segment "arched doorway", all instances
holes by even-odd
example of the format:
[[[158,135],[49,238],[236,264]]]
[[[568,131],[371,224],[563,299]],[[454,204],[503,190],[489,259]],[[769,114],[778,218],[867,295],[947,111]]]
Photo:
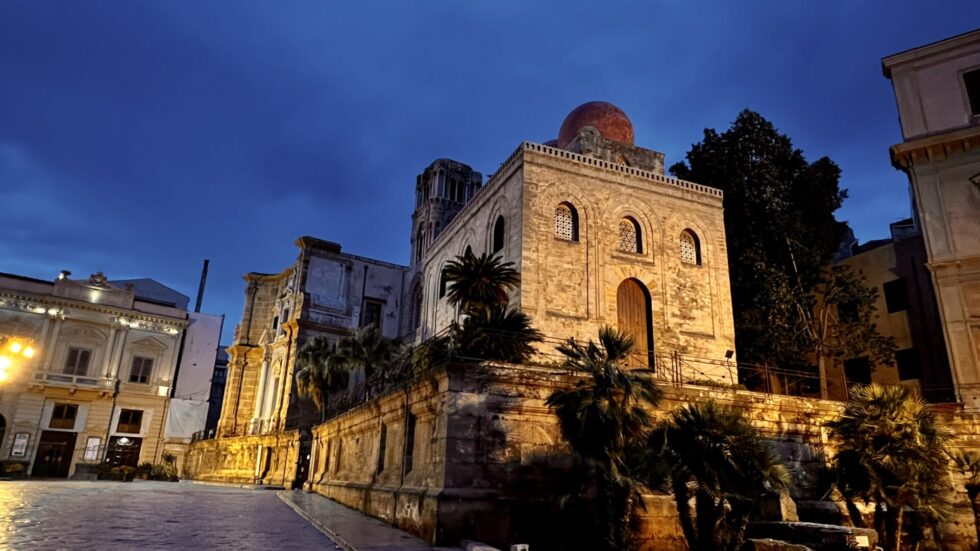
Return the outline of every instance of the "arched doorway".
[[[654,366],[652,359],[653,350],[652,309],[652,301],[648,290],[642,283],[632,277],[623,281],[618,288],[617,295],[617,314],[619,331],[634,337],[634,347],[626,366],[632,368],[650,368]]]

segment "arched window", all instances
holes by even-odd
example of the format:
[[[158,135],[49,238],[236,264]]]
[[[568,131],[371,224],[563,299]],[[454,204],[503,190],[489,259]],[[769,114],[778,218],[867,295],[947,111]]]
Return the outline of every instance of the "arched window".
[[[448,285],[448,281],[447,270],[444,268],[441,273],[440,277],[439,292],[439,297],[441,298],[445,297],[447,290]]]
[[[557,206],[555,213],[555,238],[571,241],[578,241],[579,237],[578,218],[577,212],[571,204],[567,203],[562,203]]]
[[[414,298],[412,322],[412,328],[417,329],[421,324],[423,301],[421,289],[416,289]]]
[[[639,225],[632,217],[624,217],[619,224],[619,250],[630,253],[642,253],[642,237]]]
[[[680,258],[682,263],[696,265],[701,265],[702,260],[701,255],[699,240],[694,232],[690,230],[685,230],[681,233],[679,242],[680,248]]]
[[[420,262],[422,258],[423,254],[423,247],[425,235],[423,227],[420,227],[417,235],[416,242],[415,257],[416,263]]]
[[[503,216],[498,216],[495,222],[493,230],[492,248],[492,252],[496,253],[502,250],[504,246],[505,228],[505,222]]]

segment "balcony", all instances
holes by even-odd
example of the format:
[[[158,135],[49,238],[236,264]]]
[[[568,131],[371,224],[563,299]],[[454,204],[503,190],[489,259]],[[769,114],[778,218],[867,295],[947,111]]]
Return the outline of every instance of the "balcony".
[[[33,378],[35,382],[54,386],[79,387],[101,390],[113,390],[114,379],[102,377],[96,377],[84,375],[75,375],[62,373],[48,372],[36,372]]]

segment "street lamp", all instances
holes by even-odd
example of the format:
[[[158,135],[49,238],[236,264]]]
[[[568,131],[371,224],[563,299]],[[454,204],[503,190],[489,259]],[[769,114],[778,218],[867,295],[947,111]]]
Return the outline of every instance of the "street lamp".
[[[14,360],[23,359],[29,359],[34,357],[36,350],[31,346],[32,340],[5,336],[0,336],[0,383],[6,381],[10,376],[8,369],[14,364]]]

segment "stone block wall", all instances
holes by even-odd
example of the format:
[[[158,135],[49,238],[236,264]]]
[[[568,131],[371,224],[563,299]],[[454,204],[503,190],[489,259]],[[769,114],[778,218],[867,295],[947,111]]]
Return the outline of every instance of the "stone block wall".
[[[451,544],[467,538],[506,547],[512,543],[529,543],[545,547],[574,528],[558,513],[558,499],[567,488],[571,460],[554,416],[544,402],[555,389],[571,387],[577,378],[557,369],[498,365],[485,367],[452,366],[404,389],[382,395],[315,428],[311,484],[315,491],[413,533],[432,543]],[[654,413],[658,418],[683,405],[710,399],[745,411],[752,422],[777,448],[797,477],[799,499],[819,499],[816,475],[832,455],[834,446],[824,423],[840,414],[843,404],[836,402],[694,386],[666,386],[664,399]],[[635,522],[642,549],[684,549],[683,539],[670,495],[645,495],[646,509],[638,509]],[[957,496],[956,515],[943,527],[949,549],[970,549],[977,544],[972,515],[960,477],[955,477]],[[980,421],[951,408],[939,413],[961,436],[956,445],[980,448]],[[414,417],[414,443],[409,450],[406,441],[408,412]],[[406,456],[412,456],[412,469],[405,472]]]
[[[299,432],[294,430],[274,434],[221,438],[192,442],[184,459],[182,477],[202,481],[245,484],[258,484],[291,487],[295,478],[299,451]]]

